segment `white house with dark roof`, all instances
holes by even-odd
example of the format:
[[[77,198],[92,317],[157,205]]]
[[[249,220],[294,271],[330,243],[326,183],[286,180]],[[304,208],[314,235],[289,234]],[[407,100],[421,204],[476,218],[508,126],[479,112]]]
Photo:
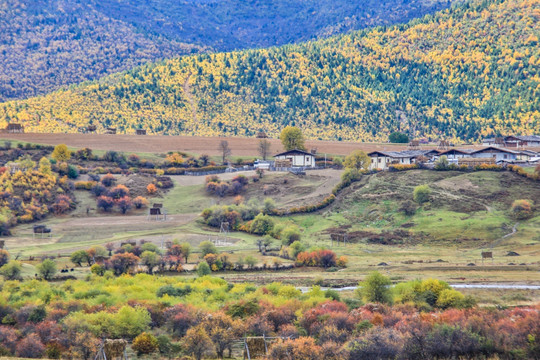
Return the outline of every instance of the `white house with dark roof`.
[[[474,149],[451,149],[449,150],[443,151],[438,154],[438,157],[447,156],[445,157],[449,160],[455,160],[460,159],[460,158],[471,157],[471,153],[474,152]]]
[[[298,149],[294,149],[274,155],[276,167],[316,167],[315,156],[308,152]],[[277,166],[281,163],[283,165],[290,165],[288,166]]]
[[[496,163],[505,162],[512,162],[516,160],[519,154],[517,151],[491,146],[492,147],[487,147],[483,149],[477,150],[471,153],[471,156],[475,158],[494,158]]]
[[[429,160],[440,153],[436,150],[409,150],[405,151],[401,151],[397,152],[393,151],[374,151],[367,154],[372,160],[371,164],[369,168],[372,170],[379,169],[383,170],[387,169],[391,165],[399,164],[402,165],[406,165],[415,164],[418,158],[423,157],[427,158]]]
[[[517,160],[529,162],[527,161],[536,161],[536,159],[540,158],[540,153],[534,151],[528,150],[519,150],[517,156]]]

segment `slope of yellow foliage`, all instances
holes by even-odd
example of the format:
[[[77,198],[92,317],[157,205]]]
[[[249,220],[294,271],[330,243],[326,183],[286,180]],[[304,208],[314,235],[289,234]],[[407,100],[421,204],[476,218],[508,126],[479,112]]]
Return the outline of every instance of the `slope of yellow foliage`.
[[[398,130],[419,136],[474,140],[498,133],[532,133],[540,130],[540,50],[537,35],[540,31],[540,0],[476,0],[403,25],[367,30],[323,40],[274,48],[178,58],[137,68],[41,97],[0,104],[0,126],[5,126],[8,121],[23,122],[29,132],[74,132],[90,123],[96,125],[101,132],[108,126],[118,127],[119,132],[132,133],[140,126],[152,133],[197,135],[228,135],[253,136],[260,128],[275,137],[285,125],[300,126],[308,138],[355,140],[386,140],[389,133]]]

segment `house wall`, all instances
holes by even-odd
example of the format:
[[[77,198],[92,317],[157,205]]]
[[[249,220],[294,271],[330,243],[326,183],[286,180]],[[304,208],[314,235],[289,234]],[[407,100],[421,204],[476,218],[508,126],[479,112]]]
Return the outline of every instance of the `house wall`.
[[[371,159],[371,163],[369,167],[370,170],[376,170],[378,169],[385,170],[387,169],[389,164],[391,164],[392,159],[388,157],[384,156],[372,156]]]
[[[443,154],[439,156],[437,156],[438,158],[442,156],[446,156],[448,160],[453,160],[467,157],[471,157],[471,155],[469,154],[455,153],[457,154]]]
[[[299,167],[315,167],[316,165],[314,156],[310,155],[297,154],[295,155],[285,155],[276,157],[276,159],[283,160],[287,159],[291,160],[292,164],[292,166]]]
[[[489,151],[478,153],[472,154],[473,157],[478,158],[495,158],[496,162],[506,160],[506,161],[511,160],[516,160],[516,154],[509,153],[503,152],[499,152],[495,150],[491,150],[493,151]]]

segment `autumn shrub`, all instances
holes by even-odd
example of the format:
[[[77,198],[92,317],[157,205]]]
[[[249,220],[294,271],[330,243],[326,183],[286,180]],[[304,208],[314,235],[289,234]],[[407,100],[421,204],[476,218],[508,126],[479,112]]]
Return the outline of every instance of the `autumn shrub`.
[[[65,144],[58,144],[54,149],[53,153],[51,154],[52,158],[59,162],[68,161],[71,157],[71,152],[67,147]]]
[[[206,261],[201,261],[197,266],[197,275],[201,277],[203,276],[210,275],[212,270],[211,269],[209,265]]]
[[[398,332],[392,329],[386,329],[372,328],[366,332],[363,336],[354,339],[349,343],[348,348],[351,359],[376,359],[387,360],[396,359],[400,354],[402,350],[404,340],[402,335]]]
[[[141,196],[138,196],[133,199],[133,205],[138,209],[144,208],[144,207],[148,206],[149,203],[147,199],[146,198]]]
[[[153,184],[149,184],[146,189],[148,194],[151,195],[152,195],[156,194],[157,190],[156,186]]]
[[[458,291],[451,289],[445,289],[439,293],[436,304],[439,308],[443,309],[452,308],[457,308],[462,307],[462,305],[465,300],[465,296]]]
[[[46,259],[36,266],[36,269],[41,278],[48,280],[52,279],[57,272],[57,266],[55,262],[50,259]]]
[[[116,275],[120,275],[126,273],[131,269],[132,269],[139,263],[140,259],[139,257],[131,253],[125,253],[121,254],[117,254],[113,255],[109,261],[113,271]]]
[[[103,265],[99,264],[93,264],[90,268],[91,273],[96,275],[98,276],[102,276],[105,274],[106,270],[106,269]]]
[[[3,249],[0,249],[0,267],[1,267],[5,265],[9,262],[10,258],[10,255],[8,251]]]
[[[122,185],[118,185],[108,191],[108,196],[116,200],[124,197],[129,196],[129,190],[126,186]]]
[[[416,187],[415,186],[413,193],[413,197],[415,202],[422,204],[427,202],[431,199],[430,198],[431,191],[428,185],[420,185]]]
[[[418,169],[421,167],[417,164],[393,164],[388,167],[389,171],[393,172],[406,171],[411,170]]]
[[[297,266],[314,266],[327,268],[331,267],[335,267],[337,264],[337,258],[336,254],[332,251],[323,249],[310,252],[301,252],[297,254],[296,261]]]
[[[121,210],[122,214],[125,214],[133,207],[133,203],[129,196],[125,196],[120,198],[115,201],[117,207]]]
[[[417,209],[417,207],[413,201],[407,200],[405,201],[404,201],[399,209],[399,211],[404,213],[405,215],[410,216],[414,215],[416,213]]]
[[[272,230],[275,224],[273,219],[269,216],[261,213],[256,216],[251,223],[249,231],[254,234],[260,235],[264,235],[269,234]]]
[[[92,194],[97,197],[104,195],[106,195],[107,191],[107,188],[103,185],[101,183],[97,183],[93,185],[90,190],[91,190]]]
[[[112,174],[108,173],[101,178],[101,182],[104,186],[109,187],[113,185],[116,181],[116,179]]]
[[[27,358],[41,358],[45,352],[45,346],[38,337],[35,333],[31,333],[24,338],[18,342],[15,353],[18,357]]]
[[[156,337],[148,333],[144,332],[139,335],[133,340],[132,349],[137,352],[138,355],[150,354],[158,350],[158,342]]]
[[[297,339],[278,340],[270,349],[269,359],[276,360],[318,360],[322,358],[322,348],[316,344],[314,339],[310,337],[301,337]]]
[[[219,206],[217,205],[210,208],[204,209],[201,215],[208,226],[220,228],[223,222],[227,222],[230,230],[237,230],[243,220],[251,220],[255,215],[246,207],[242,206]],[[243,215],[240,213],[242,211]]]
[[[515,218],[520,220],[527,219],[533,216],[533,212],[534,213],[532,204],[530,200],[522,199],[518,199],[520,200],[515,200],[512,204],[511,208],[511,212],[512,214]]]
[[[281,231],[280,236],[283,245],[290,245],[297,241],[301,240],[301,234],[299,228],[296,226],[292,225],[285,228]]]
[[[114,204],[114,199],[113,199],[110,197],[102,195],[103,196],[99,196],[97,200],[97,207],[101,209],[106,212],[112,209],[115,203]]]
[[[5,279],[10,280],[19,280],[21,277],[22,270],[22,266],[20,262],[19,261],[11,260],[6,264],[1,267],[0,268],[0,275],[4,276]]]
[[[364,281],[359,284],[358,294],[367,302],[374,302],[378,303],[391,304],[393,301],[393,297],[390,288],[391,282],[389,278],[383,275],[378,272],[373,272],[368,275]]]
[[[67,174],[68,178],[73,179],[77,179],[79,176],[79,171],[76,166],[70,165],[69,165],[67,170]]]
[[[53,205],[52,203],[52,208],[56,215],[57,214],[62,214],[70,210],[72,206],[73,202],[71,198],[69,196],[65,195],[58,195],[54,203]]]
[[[202,326],[195,326],[197,327],[190,328],[182,339],[182,346],[186,353],[190,354],[197,360],[201,360],[202,357],[209,352],[213,344],[210,338],[205,330]]]
[[[78,181],[74,183],[75,189],[80,190],[91,190],[97,183],[94,181]],[[100,194],[101,196],[101,193]]]

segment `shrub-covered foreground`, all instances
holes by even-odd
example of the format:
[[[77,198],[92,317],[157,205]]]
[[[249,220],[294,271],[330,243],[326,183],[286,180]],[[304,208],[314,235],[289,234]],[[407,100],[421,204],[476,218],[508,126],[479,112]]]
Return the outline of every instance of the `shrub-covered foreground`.
[[[72,280],[55,284],[42,281],[5,281],[0,284],[0,354],[33,357],[90,359],[94,357],[101,338],[125,338],[139,355],[158,351],[163,357],[188,356],[210,358],[227,356],[234,343],[245,336],[273,336],[282,337],[269,347],[270,359],[432,359],[486,357],[497,356],[503,359],[538,358],[540,351],[540,306],[509,309],[452,308],[450,303],[439,304],[451,292],[444,283],[434,280],[401,284],[391,289],[394,306],[377,303],[362,304],[362,300],[372,300],[378,294],[375,290],[384,292],[385,284],[372,274],[369,286],[363,286],[361,299],[357,297],[341,302],[337,291],[323,291],[317,286],[304,293],[292,286],[274,283],[258,287],[251,284],[231,284],[222,279],[205,276],[195,279],[172,277],[159,277],[146,274],[116,277],[107,274],[102,277],[93,275],[84,280]],[[422,311],[431,300],[437,310]]]

